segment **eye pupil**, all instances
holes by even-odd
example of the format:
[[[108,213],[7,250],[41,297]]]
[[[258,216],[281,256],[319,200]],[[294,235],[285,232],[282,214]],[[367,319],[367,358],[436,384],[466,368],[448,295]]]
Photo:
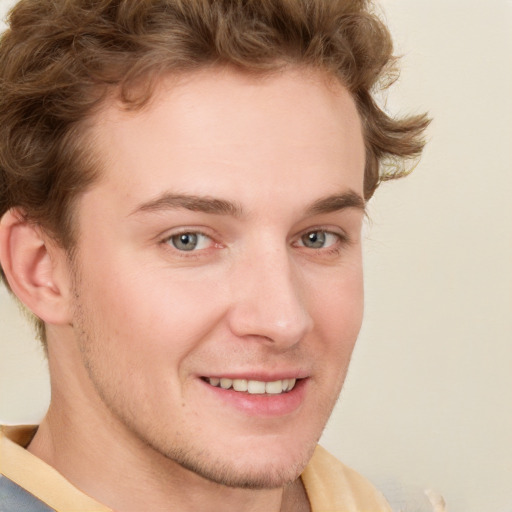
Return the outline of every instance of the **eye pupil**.
[[[171,238],[172,243],[175,248],[184,251],[191,251],[196,247],[198,242],[198,238],[197,234],[191,233],[181,233],[183,234],[176,235]]]
[[[325,232],[319,231],[315,231],[306,234],[302,237],[302,241],[305,246],[311,248],[322,248],[325,244],[326,240],[326,236]]]

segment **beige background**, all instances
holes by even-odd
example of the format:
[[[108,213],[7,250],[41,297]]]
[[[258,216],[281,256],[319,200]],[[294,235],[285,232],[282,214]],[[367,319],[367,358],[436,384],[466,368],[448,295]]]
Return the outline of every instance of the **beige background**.
[[[325,433],[323,443],[339,457],[372,479],[384,492],[396,511],[419,512],[431,510],[422,491],[430,487],[445,496],[449,512],[512,512],[512,164],[512,0],[385,0],[382,5],[403,59],[403,74],[388,102],[391,112],[428,111],[435,118],[429,133],[430,141],[423,160],[412,176],[400,182],[384,185],[372,202],[365,253],[367,300],[365,323],[341,401]],[[36,422],[44,412],[49,395],[44,357],[3,289],[0,293],[0,422]],[[0,0],[1,16],[12,1]]]

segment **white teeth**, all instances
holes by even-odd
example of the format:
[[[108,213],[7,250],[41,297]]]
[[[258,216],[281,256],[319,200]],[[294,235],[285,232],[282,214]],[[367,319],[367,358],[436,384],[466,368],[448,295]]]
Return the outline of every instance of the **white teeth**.
[[[287,391],[293,389],[296,383],[296,379],[285,379],[287,380],[283,380],[283,391]],[[286,383],[286,388],[285,386]]]
[[[251,394],[264,394],[266,390],[266,386],[265,382],[261,381],[250,380],[249,382],[248,380],[248,393]]]
[[[228,389],[232,388],[236,391],[241,392],[247,392],[250,394],[278,394],[292,390],[296,383],[296,379],[286,379],[268,382],[242,379],[216,378],[211,378],[205,379],[213,386]]]
[[[275,381],[271,382],[267,382],[265,385],[265,392],[269,394],[278,394],[283,392],[283,381]]]
[[[233,382],[233,389],[236,391],[244,392],[248,390],[248,381],[244,379],[234,379]]]
[[[232,385],[234,380],[226,378],[221,378],[220,381],[220,387],[224,389],[229,389]]]

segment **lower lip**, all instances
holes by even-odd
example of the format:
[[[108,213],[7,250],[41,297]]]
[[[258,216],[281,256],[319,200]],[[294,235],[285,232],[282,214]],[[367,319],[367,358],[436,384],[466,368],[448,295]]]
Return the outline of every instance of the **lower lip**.
[[[269,394],[251,394],[244,392],[238,392],[232,389],[227,390],[222,388],[213,386],[201,379],[204,386],[217,397],[233,407],[250,416],[261,416],[274,417],[287,415],[292,413],[298,409],[304,401],[306,394],[306,390],[308,383],[308,379],[299,379],[291,391],[275,395]]]

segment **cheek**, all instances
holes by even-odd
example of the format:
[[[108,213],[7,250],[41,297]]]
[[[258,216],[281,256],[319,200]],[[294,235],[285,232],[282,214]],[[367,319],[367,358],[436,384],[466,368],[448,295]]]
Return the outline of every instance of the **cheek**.
[[[185,355],[212,330],[222,313],[219,302],[211,299],[223,279],[209,279],[205,281],[206,276],[202,276],[184,272],[171,272],[163,268],[153,269],[147,265],[135,265],[117,258],[115,265],[109,265],[105,260],[104,265],[84,270],[82,279],[83,285],[80,295],[89,313],[89,322],[94,322],[93,329],[114,346],[126,353],[142,358],[149,358],[153,361],[172,358],[176,359]]]
[[[343,344],[355,343],[362,321],[364,305],[364,296],[361,264],[355,264],[343,272],[331,274],[330,278],[324,280],[324,286],[314,296],[314,314],[317,327],[330,339],[334,338]]]
[[[351,357],[362,324],[364,298],[362,274],[360,267],[356,265],[353,269],[337,279],[332,278],[326,286],[324,292],[316,296],[314,313],[318,344],[317,353],[323,354],[319,368],[326,398],[338,396],[346,376]]]

